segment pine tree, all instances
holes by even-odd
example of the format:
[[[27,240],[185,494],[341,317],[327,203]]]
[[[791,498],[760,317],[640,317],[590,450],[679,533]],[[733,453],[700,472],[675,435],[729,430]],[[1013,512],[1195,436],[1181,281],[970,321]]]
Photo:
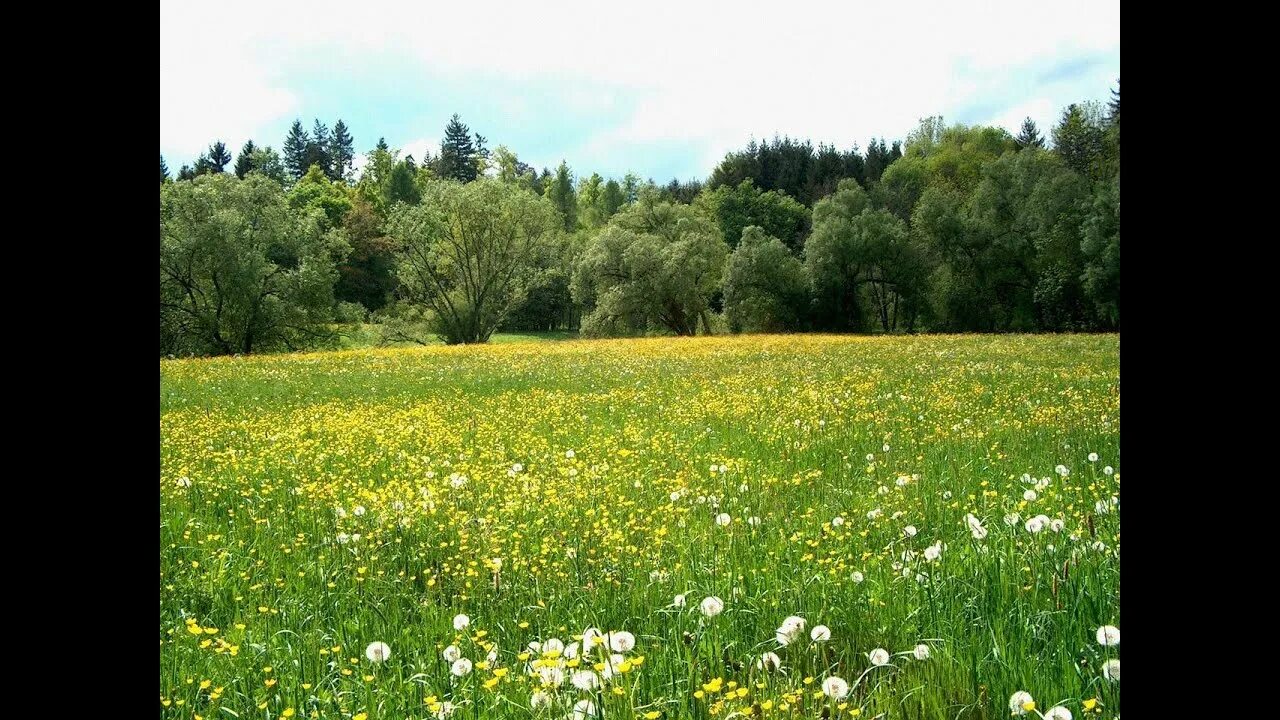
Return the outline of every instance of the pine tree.
[[[389,152],[389,147],[384,138],[380,137],[375,147],[375,151]]]
[[[1045,144],[1045,140],[1040,134],[1034,121],[1029,116],[1024,119],[1019,135],[1014,140],[1020,150],[1028,148],[1043,148]]]
[[[256,148],[252,140],[247,140],[236,160],[234,168],[235,175],[242,180],[253,168],[251,156]]]
[[[403,202],[413,205],[420,203],[420,193],[414,179],[417,170],[411,155],[396,164],[391,174],[384,199],[388,208],[398,202]]]
[[[445,136],[441,144],[438,173],[441,177],[458,180],[464,183],[470,182],[476,179],[478,172],[476,160],[480,156],[479,151],[473,142],[469,128],[462,123],[458,114],[454,114],[446,127]]]
[[[318,165],[325,175],[333,178],[331,149],[332,137],[328,128],[319,119],[315,119],[310,141],[307,146],[306,160],[308,169],[311,165]]]
[[[283,156],[285,168],[294,180],[300,179],[306,172],[309,166],[307,161],[308,155],[308,148],[311,142],[300,121],[295,120],[283,145]]]
[[[1059,124],[1053,129],[1054,150],[1060,155],[1067,166],[1084,176],[1091,177],[1104,152],[1104,130],[1098,123],[1098,118],[1089,116],[1101,114],[1093,107],[1087,108],[1077,104],[1071,104],[1064,112]]]
[[[178,180],[192,180],[196,177],[196,173],[190,165],[184,165],[180,169],[178,176]]]
[[[335,125],[333,131],[330,148],[332,171],[331,179],[338,180],[346,180],[352,171],[354,156],[354,140],[344,122],[340,118]]]
[[[214,173],[223,173],[226,166],[231,162],[232,158],[225,145],[221,140],[214,142],[210,147],[207,155],[211,171]]]
[[[546,192],[546,196],[550,198],[562,217],[565,231],[572,232],[577,228],[577,201],[572,175],[566,162],[562,161]]]
[[[170,179],[169,170],[162,154],[160,154],[160,183],[162,184]]]
[[[1109,108],[1109,122],[1115,126],[1119,126],[1120,118],[1120,80],[1118,77],[1117,82],[1117,88],[1111,92],[1111,99],[1108,104]]]

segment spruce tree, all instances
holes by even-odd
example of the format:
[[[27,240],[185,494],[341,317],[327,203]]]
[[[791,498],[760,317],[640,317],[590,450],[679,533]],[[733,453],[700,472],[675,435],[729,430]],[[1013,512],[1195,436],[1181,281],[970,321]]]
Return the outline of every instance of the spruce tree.
[[[573,232],[577,226],[577,201],[572,175],[566,162],[562,160],[547,190],[546,195],[561,214],[566,232]]]
[[[380,137],[375,147],[375,151],[385,152],[389,152],[389,147],[384,138]]]
[[[162,184],[170,179],[169,170],[162,154],[160,154],[160,183]]]
[[[235,175],[242,180],[253,168],[251,156],[256,148],[252,140],[247,140],[237,158],[234,168]]]
[[[333,129],[330,149],[332,170],[331,180],[346,180],[352,171],[354,156],[354,140],[343,120],[339,119]]]
[[[1029,148],[1043,148],[1045,143],[1044,139],[1040,134],[1034,121],[1028,116],[1024,120],[1019,133],[1015,140],[1019,150]]]
[[[192,180],[196,177],[196,173],[190,165],[184,165],[180,169],[178,176],[178,180]]]
[[[328,128],[319,119],[315,119],[310,141],[307,147],[307,155],[306,160],[308,169],[311,165],[317,165],[327,177],[333,178],[331,147],[332,137]]]
[[[1091,177],[1104,152],[1104,131],[1090,115],[1086,108],[1072,103],[1064,112],[1059,124],[1053,129],[1054,150],[1060,155],[1067,166],[1084,176]]]
[[[285,168],[289,174],[294,180],[298,180],[305,174],[308,167],[308,148],[311,141],[304,129],[300,120],[295,120],[283,145],[283,157]]]
[[[439,175],[444,178],[455,179],[465,183],[475,180],[477,176],[476,160],[479,154],[468,127],[461,122],[459,115],[455,113],[446,127],[445,136],[441,144],[441,152],[439,158]]]
[[[224,143],[220,140],[215,142],[209,147],[206,156],[210,173],[223,173],[227,165],[231,162],[232,158]]]

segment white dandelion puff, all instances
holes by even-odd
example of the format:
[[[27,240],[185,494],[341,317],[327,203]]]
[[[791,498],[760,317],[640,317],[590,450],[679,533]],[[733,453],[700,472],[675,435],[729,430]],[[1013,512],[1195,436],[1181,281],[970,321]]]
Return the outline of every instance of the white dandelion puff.
[[[376,641],[371,643],[366,647],[365,654],[370,661],[377,663],[385,662],[391,655],[391,651],[387,643]]]
[[[470,623],[470,618],[464,614],[459,614],[454,617],[452,622],[453,626],[456,631],[462,631],[469,627]]]
[[[1096,634],[1096,639],[1099,645],[1113,647],[1120,644],[1120,631],[1118,627],[1110,625],[1105,625],[1098,628]]]
[[[701,612],[708,618],[712,618],[720,614],[724,609],[724,602],[719,598],[714,596],[710,596],[703,599],[700,605]]]
[[[472,671],[472,662],[466,658],[460,658],[453,662],[449,671],[456,677],[464,677]]]
[[[884,648],[877,648],[869,653],[869,659],[872,664],[876,666],[882,666],[888,664],[890,657],[889,653]]]
[[[842,701],[849,695],[850,689],[846,680],[836,676],[830,676],[823,681],[822,686],[822,692],[828,697],[834,700]]]
[[[810,634],[811,640],[818,643],[825,642],[831,639],[831,631],[826,625],[819,625],[813,627]]]

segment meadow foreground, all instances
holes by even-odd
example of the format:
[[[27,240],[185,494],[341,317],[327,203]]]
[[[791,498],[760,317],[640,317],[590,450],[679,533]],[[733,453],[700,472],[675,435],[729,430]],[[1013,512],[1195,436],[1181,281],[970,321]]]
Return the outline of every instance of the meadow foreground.
[[[162,717],[399,719],[436,717],[657,718],[755,717],[894,718],[1118,717],[1119,711],[1119,335],[863,337],[779,335],[377,350],[205,360],[161,360],[160,697]]]

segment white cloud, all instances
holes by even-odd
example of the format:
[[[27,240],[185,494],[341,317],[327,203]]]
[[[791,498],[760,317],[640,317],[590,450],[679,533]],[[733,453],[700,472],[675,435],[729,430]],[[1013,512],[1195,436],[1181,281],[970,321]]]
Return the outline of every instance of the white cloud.
[[[619,5],[595,2],[442,4],[334,1],[262,3],[237,0],[220,5],[217,21],[209,17],[207,3],[166,1],[162,7],[161,147],[198,147],[217,134],[245,133],[298,108],[288,86],[270,73],[277,60],[303,53],[332,59],[332,73],[372,52],[414,59],[432,72],[464,77],[477,74],[554,84],[565,90],[564,113],[589,112],[625,100],[641,99],[631,116],[617,127],[605,127],[562,152],[579,168],[639,143],[682,141],[704,149],[699,155],[717,159],[755,134],[789,134],[847,146],[874,136],[902,137],[923,117],[994,99],[979,96],[1000,88],[999,79],[1021,67],[1086,53],[1119,52],[1119,2],[1082,2],[1065,11],[1058,5],[999,0],[978,4],[913,0],[872,5],[811,2],[707,4],[689,2]],[[995,114],[1002,120],[1034,104],[1038,123],[1045,104],[1083,100],[1024,96],[1013,97],[1019,108]],[[538,100],[531,97],[503,103],[515,114]]]

